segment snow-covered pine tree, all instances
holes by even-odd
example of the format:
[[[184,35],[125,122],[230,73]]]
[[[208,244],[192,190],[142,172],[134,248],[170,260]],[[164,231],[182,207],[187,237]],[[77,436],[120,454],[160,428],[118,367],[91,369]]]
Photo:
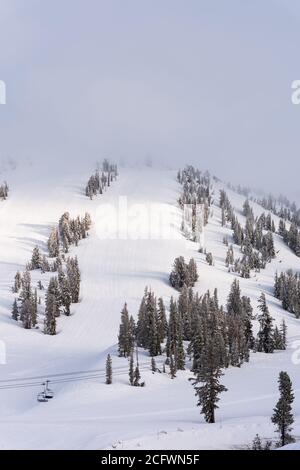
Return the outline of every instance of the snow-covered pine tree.
[[[107,355],[106,364],[106,384],[112,384],[112,360],[110,354]]]
[[[141,385],[140,382],[141,377],[139,369],[139,366],[137,362],[135,369],[134,368],[133,382],[133,386],[139,386]]]
[[[134,346],[133,341],[131,328],[129,315],[126,302],[121,312],[121,321],[119,329],[118,342],[118,349],[120,357],[127,357],[131,355]]]
[[[31,287],[31,276],[29,270],[27,270],[23,273],[22,280],[22,287],[20,295],[20,298],[22,301],[30,298],[32,292]]]
[[[167,333],[168,328],[168,324],[166,316],[166,311],[164,303],[162,298],[161,297],[158,299],[157,308],[157,320],[158,324],[157,325],[159,341],[161,343],[165,340]]]
[[[211,252],[210,252],[206,254],[206,261],[211,267],[213,264],[213,256]]]
[[[281,350],[285,349],[283,347],[282,337],[281,334],[277,325],[274,328],[273,339],[274,345],[274,349],[277,350]]]
[[[20,295],[21,304],[20,313],[20,319],[22,322],[25,329],[29,329],[36,326],[37,320],[37,316],[36,311],[37,311],[35,299],[31,286],[31,278],[30,273],[27,269],[23,274],[22,279],[22,287]]]
[[[145,302],[145,319],[146,337],[144,338],[144,342],[143,347],[149,350],[150,356],[155,356],[161,353],[157,321],[157,317],[156,300],[153,292],[148,291],[146,295]]]
[[[47,243],[49,256],[50,258],[54,258],[58,256],[59,254],[59,237],[57,228],[53,228],[51,232]]]
[[[29,298],[22,300],[22,303],[20,311],[20,318],[22,322],[25,329],[30,329],[35,326],[37,321],[36,318],[36,314],[33,296],[32,293],[31,293]]]
[[[39,269],[41,268],[42,260],[42,256],[40,252],[40,250],[38,246],[35,246],[33,249],[30,265],[32,270]]]
[[[132,351],[130,355],[129,366],[129,382],[132,387],[134,384],[134,362],[133,353]]]
[[[234,264],[234,256],[233,247],[231,244],[230,247],[228,249],[226,254],[225,265],[228,267],[233,264]]]
[[[196,283],[198,279],[197,266],[195,260],[192,258],[191,258],[188,264],[188,271],[189,275],[188,277],[190,281],[190,286],[192,286]],[[187,285],[189,285],[188,283]]]
[[[257,433],[255,437],[253,440],[251,450],[258,451],[263,450],[263,448],[260,436]]]
[[[296,318],[300,318],[300,277],[298,273],[293,273],[293,270],[289,270],[285,273],[282,273],[278,276],[277,272],[275,276],[274,289],[274,294],[276,298],[280,299],[282,303],[282,307],[286,310],[294,314]]]
[[[287,328],[284,318],[281,323],[280,330],[281,338],[282,350],[285,350],[287,345]]]
[[[245,339],[249,348],[253,349],[255,340],[253,334],[252,327],[253,311],[253,307],[252,309],[250,298],[246,296],[242,296],[243,317],[244,319],[244,329]]]
[[[54,294],[50,292],[48,287],[46,298],[45,318],[44,323],[44,333],[48,335],[56,335],[56,315],[58,307],[57,304],[57,299],[56,299]]]
[[[286,226],[284,220],[280,219],[278,229],[278,233],[280,236],[285,237],[286,233]]]
[[[69,280],[61,268],[60,268],[58,272],[59,294],[59,303],[63,308],[64,314],[67,316],[71,315],[70,314],[70,308],[72,301],[71,289],[70,287]]]
[[[259,435],[257,433],[256,435],[252,442],[251,450],[258,451],[262,451],[271,450],[272,446],[272,441],[268,440],[263,443]]]
[[[193,299],[193,292],[192,288],[188,288],[185,284],[180,292],[178,300],[178,312],[182,326],[183,332],[182,330],[183,340],[191,340],[192,334],[192,321]]]
[[[183,286],[184,284],[189,285],[190,285],[190,283],[187,266],[183,257],[181,256],[175,259],[173,269],[170,275],[170,283],[175,289],[180,290]]]
[[[146,299],[148,291],[147,286],[145,289],[143,298],[142,298],[138,313],[138,315],[136,331],[137,344],[143,348],[147,341],[148,332],[147,334],[146,319],[147,314],[146,307]]]
[[[235,279],[232,284],[227,303],[227,313],[226,317],[228,336],[229,360],[231,365],[239,367],[245,360],[248,360],[249,354],[249,345],[246,339],[245,334],[249,326],[249,316],[245,314],[239,286],[239,282]]]
[[[78,303],[79,301],[80,289],[80,285],[81,277],[77,257],[73,258],[68,258],[67,261],[67,272],[68,284],[69,284],[72,301],[72,303]]]
[[[277,426],[277,431],[280,437],[279,445],[280,447],[295,441],[291,434],[292,429],[292,425],[294,421],[292,410],[292,404],[294,400],[294,395],[292,389],[292,384],[289,375],[285,372],[281,371],[278,378],[280,397],[274,409],[274,413],[271,419],[273,423]]]
[[[249,201],[250,200],[246,199],[243,205],[243,214],[246,218],[247,217],[252,213],[252,210],[250,206]]]
[[[158,313],[156,299],[153,292],[145,287],[145,292],[139,309],[137,327],[137,337],[138,345],[149,351],[150,356],[156,356],[161,353],[161,341],[164,336],[164,310],[163,303],[161,306],[162,310]]]
[[[60,304],[60,292],[59,287],[58,280],[56,276],[52,277],[51,276],[49,283],[47,291],[47,296],[52,295],[55,300],[53,307],[55,314],[56,318],[60,316],[60,308],[59,310]]]
[[[258,334],[258,352],[273,353],[274,349],[274,338],[273,319],[270,314],[266,301],[265,295],[266,294],[262,293],[258,301],[258,307],[261,312],[258,318],[259,323],[260,327]]]
[[[84,227],[86,231],[90,230],[92,223],[91,217],[89,213],[86,212],[84,218]]]
[[[173,268],[171,272],[169,277],[170,283],[175,289],[179,290],[185,285],[188,287],[192,287],[198,279],[197,268],[195,261],[192,258],[187,265],[185,262],[184,257],[180,256],[180,257],[176,258],[174,262]]]
[[[227,390],[225,386],[221,384],[219,379],[223,375],[219,364],[217,348],[214,339],[213,335],[206,339],[206,343],[202,351],[201,366],[194,372],[195,378],[191,379],[195,390],[195,394],[198,398],[197,406],[201,406],[201,412],[204,416],[207,423],[215,423],[215,410],[218,408],[219,394]]]
[[[22,286],[22,277],[19,271],[18,271],[15,276],[14,280],[14,284],[13,289],[12,289],[14,293],[18,293]]]
[[[167,358],[173,355],[176,350],[180,331],[181,328],[177,305],[176,301],[171,296],[170,303],[170,308],[168,328],[168,333],[166,346],[166,350]]]
[[[43,254],[41,261],[41,266],[40,266],[42,273],[49,272],[51,271],[50,263],[48,261],[46,256],[44,255]]]

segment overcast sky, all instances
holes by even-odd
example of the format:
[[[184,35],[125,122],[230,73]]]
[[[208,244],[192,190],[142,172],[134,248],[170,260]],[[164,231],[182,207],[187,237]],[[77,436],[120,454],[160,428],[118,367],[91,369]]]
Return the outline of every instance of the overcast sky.
[[[300,6],[298,0],[28,0],[0,0],[0,78],[7,84],[7,105],[0,105],[0,157],[52,159],[74,161],[81,159],[94,161],[105,156],[116,159],[165,161],[177,166],[190,161],[228,180],[265,187],[277,193],[284,192],[300,201],[299,174],[300,106],[291,104],[291,81],[300,78]]]

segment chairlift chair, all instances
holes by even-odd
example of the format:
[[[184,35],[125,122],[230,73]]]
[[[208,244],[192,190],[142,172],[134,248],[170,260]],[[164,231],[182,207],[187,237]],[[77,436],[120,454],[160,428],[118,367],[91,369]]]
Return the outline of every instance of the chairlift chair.
[[[54,397],[54,393],[53,390],[52,390],[48,387],[49,381],[48,379],[45,384],[45,388],[44,392],[46,400],[47,399],[52,399]]]
[[[48,400],[45,393],[45,389],[44,391],[38,393],[37,397],[37,401],[40,402],[48,402]],[[45,385],[44,383],[43,385]]]
[[[46,382],[42,384],[44,386],[44,390],[43,391],[38,393],[37,397],[37,401],[40,402],[48,402],[48,400],[53,398],[54,396],[54,392],[48,387],[49,381],[48,379]]]

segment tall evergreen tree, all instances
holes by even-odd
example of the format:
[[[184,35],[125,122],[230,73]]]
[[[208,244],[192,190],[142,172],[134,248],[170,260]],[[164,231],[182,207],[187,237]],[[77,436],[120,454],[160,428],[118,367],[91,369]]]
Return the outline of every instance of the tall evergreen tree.
[[[130,355],[129,368],[129,381],[131,386],[135,385],[134,384],[134,362],[133,353],[132,351]]]
[[[59,254],[59,237],[57,228],[53,228],[50,235],[47,243],[49,255],[50,258],[54,258],[58,256]]]
[[[176,350],[179,336],[180,332],[180,321],[178,313],[177,305],[176,301],[174,301],[173,297],[171,297],[170,304],[169,322],[168,329],[168,334],[167,338],[166,349],[167,357],[173,356],[176,354]]]
[[[261,312],[259,316],[258,315],[258,320],[260,324],[260,328],[258,334],[258,352],[273,353],[274,349],[274,339],[273,320],[270,314],[266,301],[265,295],[266,294],[262,293],[259,299],[258,303],[258,307]]]
[[[55,296],[48,287],[46,298],[45,318],[44,325],[44,333],[48,335],[56,335],[56,323],[57,311],[58,307],[57,304],[57,300]]]
[[[18,271],[15,276],[14,281],[13,291],[14,293],[18,293],[22,286],[22,277],[19,271]]]
[[[35,246],[33,250],[32,255],[30,266],[32,270],[39,269],[41,268],[42,262],[42,256],[40,252],[40,250],[38,246]]]
[[[67,275],[70,288],[70,291],[72,299],[72,303],[79,303],[80,285],[81,277],[77,257],[74,258],[68,258],[67,261]]]
[[[242,364],[244,360],[248,361],[249,353],[249,344],[246,337],[246,332],[250,337],[251,331],[251,325],[249,316],[246,312],[245,306],[241,297],[239,283],[236,278],[232,284],[227,303],[227,318],[228,338],[229,356],[230,364],[238,367]]]
[[[106,384],[112,384],[112,362],[110,354],[107,355],[106,364]]]
[[[121,312],[121,323],[119,328],[118,345],[119,357],[129,357],[133,349],[132,333],[131,329],[130,320],[126,302]]]
[[[139,365],[137,362],[135,369],[134,368],[133,382],[133,386],[140,386],[140,381],[141,377],[139,369]]]
[[[274,409],[274,413],[272,417],[272,421],[277,427],[277,431],[280,437],[279,446],[283,446],[292,442],[294,442],[294,440],[290,433],[291,433],[294,420],[292,412],[292,404],[294,400],[294,397],[292,389],[292,384],[289,375],[285,372],[281,371],[279,375],[279,381],[278,379],[279,387],[280,397]]]
[[[192,287],[196,281],[197,283],[198,278],[197,267],[195,260],[192,258],[191,258],[188,264],[188,269],[189,277],[191,285]]]
[[[168,326],[167,320],[166,317],[166,311],[164,303],[162,298],[161,297],[158,299],[157,314],[157,318],[158,322],[157,326],[158,330],[159,343],[162,343],[165,339],[167,334]]]
[[[285,350],[287,345],[287,328],[284,318],[281,323],[280,330],[281,337],[282,339],[282,349]]]
[[[219,394],[227,390],[225,386],[221,384],[219,379],[223,375],[219,364],[217,351],[213,336],[207,340],[202,352],[201,367],[195,371],[195,378],[191,380],[195,390],[195,394],[198,398],[197,406],[201,406],[201,413],[204,414],[206,422],[211,423],[215,423],[215,410],[218,408]]]
[[[61,268],[60,268],[58,272],[59,294],[59,304],[63,307],[64,313],[65,315],[69,316],[71,312],[70,313],[70,308],[72,301],[71,286],[70,288],[69,280]]]

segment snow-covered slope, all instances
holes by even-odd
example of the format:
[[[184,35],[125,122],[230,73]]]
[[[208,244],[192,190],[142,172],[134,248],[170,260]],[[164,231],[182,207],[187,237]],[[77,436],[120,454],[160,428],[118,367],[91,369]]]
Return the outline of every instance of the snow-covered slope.
[[[90,167],[83,171],[72,170],[63,175],[47,176],[34,166],[15,170],[9,176],[11,192],[8,200],[0,204],[0,338],[6,345],[7,365],[0,365],[0,380],[38,376],[77,371],[104,370],[107,352],[113,355],[114,383],[110,386],[104,385],[104,378],[53,384],[55,398],[47,403],[36,402],[38,387],[0,390],[0,448],[59,448],[63,449],[136,448],[187,448],[194,449],[239,447],[249,444],[257,432],[265,438],[274,438],[274,428],[269,418],[277,399],[277,379],[279,371],[286,370],[291,376],[295,393],[294,411],[296,416],[293,435],[300,435],[300,374],[294,347],[300,339],[300,321],[282,309],[279,302],[272,295],[274,272],[291,268],[299,270],[299,259],[275,235],[277,258],[259,273],[249,279],[239,279],[242,293],[250,296],[254,308],[261,291],[265,291],[270,310],[277,323],[285,318],[288,328],[288,350],[268,355],[257,353],[251,355],[250,363],[238,368],[227,369],[222,380],[229,390],[221,398],[216,424],[205,424],[196,405],[193,389],[187,379],[192,376],[189,371],[178,372],[176,380],[172,380],[164,374],[151,374],[149,355],[141,354],[142,373],[146,388],[128,386],[128,360],[117,357],[116,346],[121,309],[126,300],[130,314],[136,315],[145,286],[149,286],[168,303],[170,295],[177,295],[167,282],[174,257],[182,255],[188,259],[194,257],[198,265],[199,280],[194,288],[202,293],[217,286],[221,303],[225,303],[234,275],[228,272],[224,262],[227,248],[222,242],[224,235],[231,236],[231,231],[220,224],[220,209],[214,204],[213,215],[205,229],[205,247],[214,254],[215,266],[208,266],[195,243],[186,241],[180,233],[180,213],[176,205],[179,189],[174,172],[149,168],[135,169],[121,168],[119,178],[105,194],[91,201],[82,192],[90,173]],[[13,298],[10,289],[16,271],[24,269],[35,243],[43,249],[51,228],[66,210],[74,216],[89,211],[94,222],[90,236],[71,252],[78,255],[82,275],[81,302],[72,308],[72,317],[59,317],[57,336],[44,336],[40,330],[26,331],[9,318]],[[108,219],[111,233],[113,215],[123,196],[127,196],[130,239],[125,239],[126,219],[119,221],[121,237],[106,239],[100,236]],[[159,227],[161,233],[172,232],[172,238],[147,237],[147,217],[156,204],[164,204],[164,216]],[[242,221],[241,210],[244,198],[228,190],[229,198]],[[110,204],[110,216],[104,220],[103,204]],[[264,210],[253,203],[255,215]],[[139,224],[141,209],[145,217],[143,224]],[[215,201],[218,197],[219,183],[215,189]],[[138,239],[143,228],[143,239]]]

